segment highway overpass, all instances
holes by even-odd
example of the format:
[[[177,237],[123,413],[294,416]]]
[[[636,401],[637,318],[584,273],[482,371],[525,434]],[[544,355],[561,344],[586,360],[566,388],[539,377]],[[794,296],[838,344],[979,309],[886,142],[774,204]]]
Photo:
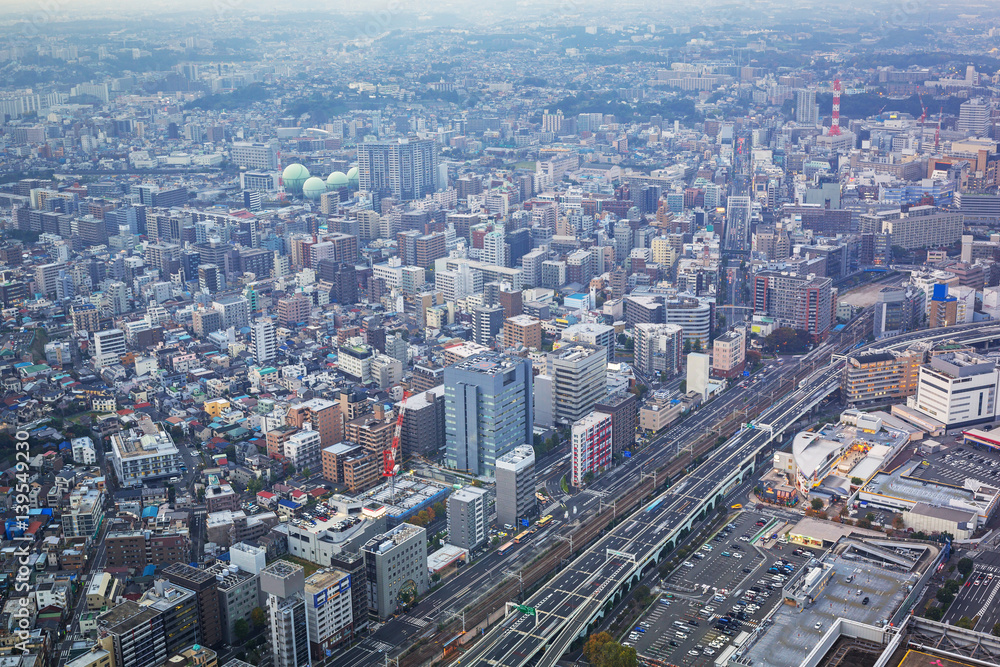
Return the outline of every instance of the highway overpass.
[[[570,646],[623,597],[647,571],[668,555],[693,527],[724,500],[727,491],[750,477],[764,460],[760,453],[791,435],[790,428],[804,415],[839,388],[843,358],[839,355],[829,364],[811,372],[793,390],[762,413],[754,423],[756,428],[745,428],[712,453],[702,465],[625,520],[561,569],[523,604],[535,612],[531,615],[515,610],[476,643],[456,664],[513,667],[554,665]],[[997,324],[980,323],[937,330],[926,330],[879,341],[870,347],[904,346],[916,340],[996,340]],[[835,351],[830,342],[809,353],[813,360]]]

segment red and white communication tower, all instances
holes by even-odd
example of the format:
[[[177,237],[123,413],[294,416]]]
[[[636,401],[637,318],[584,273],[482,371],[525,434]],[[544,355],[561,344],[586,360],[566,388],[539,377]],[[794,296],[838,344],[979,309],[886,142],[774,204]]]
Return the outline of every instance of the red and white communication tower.
[[[831,127],[829,133],[832,136],[837,136],[841,135],[840,124],[840,110],[841,88],[841,83],[839,79],[834,80],[834,89],[832,107],[832,114]]]
[[[405,412],[405,401],[410,395],[410,391],[404,391],[402,400],[400,404],[393,436],[390,447],[383,451],[383,469],[382,476],[390,478],[391,496],[395,499],[394,480],[400,469],[397,460],[400,454],[400,447],[401,433]]]

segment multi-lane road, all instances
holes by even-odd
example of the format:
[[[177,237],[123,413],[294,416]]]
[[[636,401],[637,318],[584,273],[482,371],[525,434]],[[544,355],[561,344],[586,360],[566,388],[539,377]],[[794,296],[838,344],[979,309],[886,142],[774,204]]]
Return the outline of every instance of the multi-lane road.
[[[770,441],[770,434],[762,430],[745,430],[735,437],[723,448],[716,450],[704,464],[673,487],[627,519],[548,582],[525,603],[538,611],[535,616],[513,614],[481,640],[458,664],[519,667],[542,653],[540,664],[553,664],[627,579],[635,575],[637,568],[674,541],[684,528],[691,526],[705,507],[705,501],[717,495],[734,473],[749,466]],[[797,420],[805,406],[836,389],[839,380],[821,372],[818,386],[792,392],[762,415],[761,421],[780,431]]]
[[[800,384],[802,388],[789,392],[761,414],[756,423],[769,427],[764,430],[743,430],[710,455],[705,463],[671,489],[632,515],[566,567],[562,569],[524,604],[536,610],[534,616],[514,612],[481,639],[457,664],[520,667],[529,662],[545,666],[554,664],[623,583],[637,574],[636,563],[643,564],[662,552],[666,545],[675,541],[682,528],[690,526],[709,501],[740,471],[748,466],[772,443],[771,433],[782,433],[839,386],[842,361],[835,361],[808,374]],[[934,340],[951,337],[979,327],[959,327],[950,331],[922,332],[883,342],[905,344],[921,338]],[[841,339],[835,339],[811,352],[812,361],[823,360],[840,349]]]

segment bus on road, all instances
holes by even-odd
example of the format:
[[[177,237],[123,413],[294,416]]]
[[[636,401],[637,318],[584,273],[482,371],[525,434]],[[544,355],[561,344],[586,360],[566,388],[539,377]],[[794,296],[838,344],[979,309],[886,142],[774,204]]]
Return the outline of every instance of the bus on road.
[[[515,544],[519,544],[522,540],[527,538],[530,534],[530,530],[525,530],[515,536],[514,541]]]
[[[553,520],[553,516],[551,515],[547,515],[543,517],[538,521],[538,526],[544,526],[551,522]]]
[[[497,552],[499,556],[503,556],[514,546],[514,542],[506,542],[498,548]]]

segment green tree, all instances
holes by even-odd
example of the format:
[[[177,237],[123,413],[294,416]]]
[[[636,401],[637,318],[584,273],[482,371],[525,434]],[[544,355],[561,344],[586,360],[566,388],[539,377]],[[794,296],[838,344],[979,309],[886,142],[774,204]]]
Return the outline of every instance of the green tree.
[[[302,477],[308,478],[310,475],[311,471],[309,467],[307,466],[302,469],[301,473]]]
[[[854,486],[859,486],[863,483],[863,479],[855,476],[851,478],[851,484],[856,485]]]
[[[264,627],[267,623],[267,618],[264,609],[260,607],[256,607],[251,611],[250,618],[251,622],[254,628],[258,630]]]
[[[950,605],[955,596],[944,588],[940,588],[936,593],[935,598],[945,607]]]
[[[249,634],[250,628],[246,619],[240,618],[235,621],[233,628],[234,633],[239,642],[243,642]]]
[[[968,577],[974,568],[974,561],[969,558],[963,558],[958,561],[957,567],[958,571],[965,577]]]
[[[973,629],[974,625],[973,620],[966,616],[963,616],[954,624],[958,627],[966,629]]]
[[[994,636],[996,636],[1000,637],[1000,622],[996,622],[998,623],[995,623],[991,631]]]
[[[685,355],[691,353],[692,349],[692,344],[690,339],[688,339],[684,341],[683,352]]]
[[[601,632],[590,636],[584,646],[583,651],[584,657],[593,665],[597,665],[601,657],[604,646],[614,641],[609,633],[605,632]]]
[[[924,616],[930,620],[939,621],[943,616],[943,609],[940,607],[931,607],[926,610]]]
[[[810,505],[813,510],[818,511],[822,509],[823,505],[823,501],[817,498],[815,498],[810,501]]]

